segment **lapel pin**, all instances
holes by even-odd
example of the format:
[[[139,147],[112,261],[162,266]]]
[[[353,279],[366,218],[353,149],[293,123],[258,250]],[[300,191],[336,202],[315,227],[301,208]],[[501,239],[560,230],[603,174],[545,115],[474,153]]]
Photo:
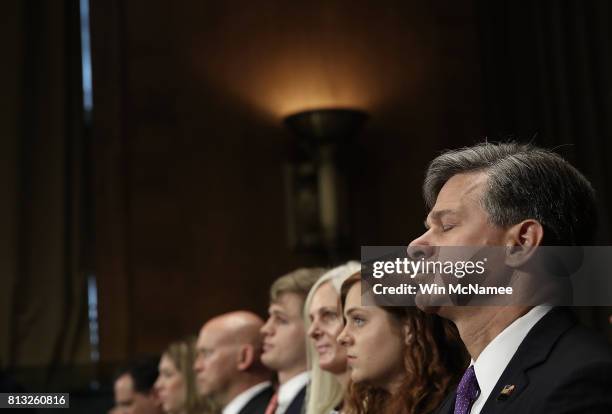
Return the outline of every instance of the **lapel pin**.
[[[497,398],[499,400],[503,400],[501,401],[508,399],[514,391],[516,387],[512,384],[508,384],[510,385],[505,385],[499,394]]]

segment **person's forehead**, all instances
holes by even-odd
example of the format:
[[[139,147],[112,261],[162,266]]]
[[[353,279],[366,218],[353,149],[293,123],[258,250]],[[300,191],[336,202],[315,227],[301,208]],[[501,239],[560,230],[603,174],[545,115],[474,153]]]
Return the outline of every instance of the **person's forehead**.
[[[369,309],[369,307],[362,306],[361,293],[361,282],[359,281],[352,285],[348,291],[344,304],[344,313],[350,312],[357,309],[363,310],[364,309]]]
[[[205,335],[205,326],[203,326],[200,330],[198,334],[198,336],[196,340],[196,348],[200,348],[203,344],[205,339],[204,333]]]
[[[353,304],[357,303],[358,305],[362,303],[360,298],[361,294],[361,282],[357,280],[350,288],[347,293],[346,300],[346,304],[348,308],[349,302]]]
[[[330,282],[326,282],[319,286],[312,297],[310,308],[311,311],[317,308],[335,305],[338,299],[338,294]]]
[[[197,347],[212,348],[223,344],[226,340],[229,335],[227,335],[227,331],[222,324],[217,321],[211,321],[205,325],[200,332],[197,342]]]
[[[475,173],[469,173],[457,174],[451,177],[443,186],[438,194],[434,208],[432,209],[432,213],[439,211],[459,211],[467,205],[477,203],[481,198],[486,187],[488,176],[483,172],[477,172]]]
[[[174,362],[167,354],[163,354],[160,360],[159,367],[161,369],[168,369],[168,368],[172,369],[176,369],[175,363]]]
[[[285,313],[291,314],[296,312],[301,313],[301,309],[303,305],[304,299],[301,295],[293,292],[284,292],[279,294],[276,300],[270,304],[269,311],[271,313],[278,311]]]

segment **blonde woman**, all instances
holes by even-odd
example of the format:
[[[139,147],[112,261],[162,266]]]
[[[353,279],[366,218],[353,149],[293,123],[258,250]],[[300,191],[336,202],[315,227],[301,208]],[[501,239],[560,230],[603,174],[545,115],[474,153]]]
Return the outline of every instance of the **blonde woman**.
[[[155,388],[165,413],[170,414],[211,414],[217,411],[208,400],[203,400],[196,392],[195,376],[192,368],[195,360],[195,337],[190,339],[172,343],[163,354],[159,363],[159,375],[155,384]]]
[[[343,322],[340,301],[340,287],[347,278],[356,272],[360,271],[360,262],[350,261],[344,265],[334,268],[322,275],[311,289],[306,300],[304,310],[305,326],[307,330],[307,355],[308,367],[311,373],[311,380],[308,389],[305,414],[329,414],[336,411],[341,411],[345,391],[349,378],[346,362],[346,351],[336,340],[343,328]]]

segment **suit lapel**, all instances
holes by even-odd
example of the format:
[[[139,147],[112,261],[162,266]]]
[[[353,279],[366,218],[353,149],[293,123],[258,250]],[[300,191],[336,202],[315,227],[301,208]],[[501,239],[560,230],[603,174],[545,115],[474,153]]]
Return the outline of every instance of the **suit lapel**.
[[[542,318],[532,329],[524,339],[493,389],[481,411],[481,414],[496,413],[511,405],[513,400],[529,386],[528,369],[546,360],[552,349],[562,335],[576,323],[568,310],[561,308],[555,308]]]
[[[286,414],[300,414],[303,410],[302,411],[305,395],[306,390],[306,386],[305,385],[294,398],[288,407],[285,413]]]
[[[264,413],[269,401],[274,393],[274,389],[271,385],[262,390],[250,399],[246,405],[240,410],[239,414]]]

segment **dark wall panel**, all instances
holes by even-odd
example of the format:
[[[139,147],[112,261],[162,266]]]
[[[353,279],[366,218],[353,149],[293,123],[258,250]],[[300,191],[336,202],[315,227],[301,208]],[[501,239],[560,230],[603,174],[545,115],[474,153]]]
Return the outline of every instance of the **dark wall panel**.
[[[214,314],[242,307],[265,314],[268,287],[273,279],[300,265],[328,264],[316,255],[293,252],[288,248],[283,170],[292,136],[282,126],[282,118],[295,111],[328,106],[356,107],[367,111],[371,117],[354,146],[356,171],[350,186],[350,205],[344,213],[352,225],[352,253],[357,257],[361,243],[406,243],[421,230],[424,213],[419,192],[424,168],[435,152],[454,143],[470,144],[481,135],[480,74],[472,2],[390,1],[268,1],[94,2],[94,73],[97,105],[97,217],[102,356],[110,360],[147,352],[159,352],[174,338],[197,331],[202,322]]]

